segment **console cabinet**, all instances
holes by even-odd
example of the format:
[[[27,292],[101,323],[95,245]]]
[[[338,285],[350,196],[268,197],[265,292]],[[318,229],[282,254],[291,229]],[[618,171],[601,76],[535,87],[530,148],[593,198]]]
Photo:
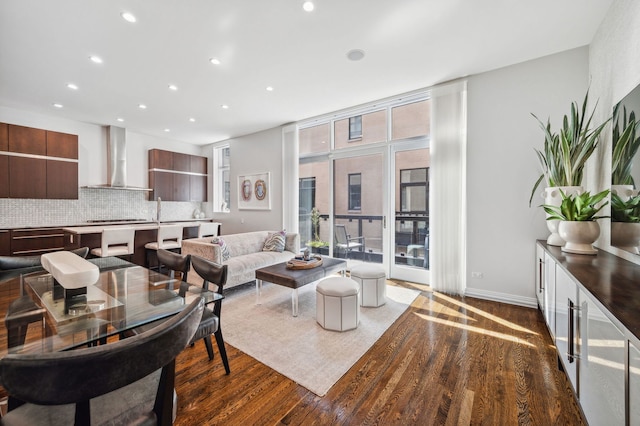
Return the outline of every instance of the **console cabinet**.
[[[640,354],[639,347],[640,321],[637,314],[640,303],[640,266],[619,258],[607,252],[599,251],[597,256],[565,254],[560,249],[539,241],[536,247],[536,262],[537,266],[536,293],[538,302],[557,349],[559,364],[566,373],[587,420],[591,424],[623,425],[628,424],[640,424]]]
[[[640,346],[630,342],[629,347],[629,390],[628,401],[637,401],[630,404],[630,418],[629,425],[640,425],[640,404],[637,403],[640,399]]]

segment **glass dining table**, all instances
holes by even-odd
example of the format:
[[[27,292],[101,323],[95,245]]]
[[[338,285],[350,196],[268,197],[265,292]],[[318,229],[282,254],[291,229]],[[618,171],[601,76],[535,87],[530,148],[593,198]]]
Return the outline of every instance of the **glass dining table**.
[[[224,298],[217,293],[194,286],[189,286],[179,280],[117,258],[86,259],[99,267],[100,273],[96,283],[88,286],[85,296],[65,299],[63,290],[44,269],[21,274],[0,283],[0,318],[5,318],[8,303],[21,295],[28,295],[43,312],[43,320],[29,326],[27,337],[23,345],[6,348],[6,326],[0,330],[0,357],[7,353],[36,353],[69,350],[83,346],[104,343],[112,336],[125,336],[126,332],[143,325],[175,315],[197,297],[204,297],[205,303],[212,303]]]

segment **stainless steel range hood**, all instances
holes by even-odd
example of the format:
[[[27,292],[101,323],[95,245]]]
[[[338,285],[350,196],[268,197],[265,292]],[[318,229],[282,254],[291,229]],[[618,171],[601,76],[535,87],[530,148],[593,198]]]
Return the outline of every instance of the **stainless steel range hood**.
[[[126,163],[127,163],[126,140],[126,131],[124,128],[113,126],[106,127],[107,137],[107,169],[108,173],[107,178],[108,183],[103,185],[90,185],[86,188],[101,189],[127,190],[138,191],[151,191],[153,189],[129,186],[127,184]]]

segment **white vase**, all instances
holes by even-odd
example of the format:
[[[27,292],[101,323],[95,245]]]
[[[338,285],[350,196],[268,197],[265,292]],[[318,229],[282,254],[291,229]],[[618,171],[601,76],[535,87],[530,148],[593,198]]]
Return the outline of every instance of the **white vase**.
[[[626,201],[633,196],[637,195],[638,191],[634,189],[634,185],[611,185],[611,193],[619,196],[623,200],[621,201]]]
[[[592,255],[597,254],[597,250],[593,248],[592,244],[597,240],[600,234],[600,229],[599,224],[595,221],[560,221],[558,228],[558,232],[560,236],[565,242],[561,249],[564,252],[579,254],[587,254]]]
[[[543,194],[545,205],[560,206],[562,201],[562,195],[560,192],[561,189],[566,195],[577,195],[583,192],[582,186],[565,186],[561,187],[546,187]],[[546,221],[548,229],[551,233],[547,239],[547,244],[555,246],[563,246],[565,242],[558,233],[558,228],[559,220],[548,220]]]
[[[639,248],[640,244],[640,223],[615,222],[611,222],[611,245],[635,254],[640,254]]]

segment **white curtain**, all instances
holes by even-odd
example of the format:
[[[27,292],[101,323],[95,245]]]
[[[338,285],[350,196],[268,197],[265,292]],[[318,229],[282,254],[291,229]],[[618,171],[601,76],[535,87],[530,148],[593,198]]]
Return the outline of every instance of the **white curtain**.
[[[431,156],[430,203],[430,275],[431,286],[434,290],[450,294],[463,295],[466,287],[466,87],[466,80],[458,80],[432,88]]]
[[[298,228],[299,216],[299,207],[298,202],[299,194],[298,190],[299,172],[298,161],[299,163],[298,128],[296,124],[287,125],[282,128],[282,147],[283,157],[282,161],[283,167],[282,172],[283,180],[283,187],[281,188],[283,205],[282,208],[283,215],[282,220],[282,227],[289,232],[299,232]]]

